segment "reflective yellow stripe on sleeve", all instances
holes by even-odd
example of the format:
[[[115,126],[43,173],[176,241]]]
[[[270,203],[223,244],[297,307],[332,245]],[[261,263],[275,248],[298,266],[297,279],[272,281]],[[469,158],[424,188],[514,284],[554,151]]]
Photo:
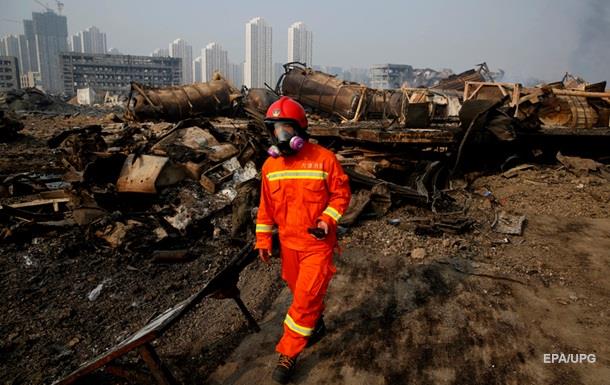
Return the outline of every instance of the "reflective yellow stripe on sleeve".
[[[314,328],[311,328],[298,325],[291,317],[287,314],[285,319],[284,322],[289,329],[303,336],[308,337],[312,335]]]
[[[335,220],[337,222],[339,221],[342,216],[336,209],[330,206],[326,206],[328,207],[323,211],[323,214],[325,214],[329,216]]]
[[[256,227],[256,232],[259,233],[263,233],[272,232],[273,226],[271,225],[261,224],[257,224]]]
[[[307,169],[305,170],[295,170],[277,171],[266,174],[268,181],[272,181],[292,179],[301,179],[324,180],[327,178],[328,174],[327,172],[320,170]]]

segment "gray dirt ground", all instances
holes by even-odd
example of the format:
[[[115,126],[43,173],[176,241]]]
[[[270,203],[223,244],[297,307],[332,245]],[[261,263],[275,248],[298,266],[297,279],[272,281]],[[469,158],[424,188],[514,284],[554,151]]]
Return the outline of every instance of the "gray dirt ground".
[[[293,384],[605,384],[610,376],[610,284],[606,278],[610,272],[610,222],[608,213],[609,185],[593,177],[585,182],[554,165],[530,170],[510,180],[497,176],[484,177],[475,182],[475,187],[485,186],[492,191],[504,209],[525,214],[529,219],[523,236],[508,236],[510,244],[495,244],[505,236],[490,231],[493,212],[490,201],[474,197],[470,212],[478,219],[478,230],[463,236],[419,237],[379,220],[368,221],[353,230],[344,240],[344,253],[335,260],[339,271],[330,286],[325,318],[331,332],[318,344],[302,354]],[[290,302],[290,294],[285,288],[262,322],[263,332],[248,336],[226,361],[208,380],[207,384],[268,384],[276,359],[274,346],[280,335],[283,315]],[[543,353],[595,353],[598,362],[578,364],[544,364]],[[406,218],[419,214],[416,209],[402,208],[387,217]],[[418,261],[409,254],[414,247],[426,248],[426,256]],[[543,188],[532,189],[531,181],[549,184]]]
[[[391,217],[406,222],[409,218],[433,215],[429,210],[405,205],[378,219],[362,220],[342,238],[343,254],[335,259],[339,271],[330,286],[325,317],[330,334],[300,357],[294,384],[607,384],[610,377],[610,189],[609,181],[596,174],[576,176],[558,164],[525,170],[509,180],[499,175],[469,177],[473,184],[467,189],[451,192],[457,201],[468,207],[467,215],[477,222],[474,230],[463,235],[417,236],[410,229],[386,223]],[[65,234],[56,234],[59,238],[35,244],[1,245],[0,252],[3,269],[1,333],[0,344],[0,383],[7,384],[48,383],[119,339],[140,328],[152,315],[189,296],[206,270],[203,259],[178,266],[154,267],[146,260],[133,261],[129,255],[88,252],[75,232],[76,243]],[[277,259],[272,267],[256,263],[248,267],[240,279],[243,300],[261,324],[262,333],[250,333],[233,302],[207,300],[167,332],[156,345],[163,360],[182,384],[268,384],[276,359],[274,349],[291,296],[280,287]],[[96,121],[86,116],[71,118],[27,119],[22,140],[0,146],[0,170],[7,174],[26,171],[59,172],[61,168],[54,153],[46,145],[46,140],[59,130]],[[523,236],[508,236],[491,231],[494,213],[501,210],[526,215],[527,221]],[[23,265],[23,254],[32,251],[50,264],[49,254],[62,261],[51,269],[31,272],[34,277],[47,277],[35,285],[28,281],[30,274]],[[598,362],[578,364],[544,364],[543,353],[595,353]],[[96,302],[87,303],[84,294],[111,273],[118,277]],[[90,383],[113,384],[118,382],[94,376]],[[128,304],[144,298],[146,305],[139,311]],[[55,309],[86,309],[87,313],[55,311]],[[93,339],[102,335],[107,341],[98,347]],[[483,197],[482,191],[490,191],[493,196]],[[126,308],[133,313],[125,320]]]

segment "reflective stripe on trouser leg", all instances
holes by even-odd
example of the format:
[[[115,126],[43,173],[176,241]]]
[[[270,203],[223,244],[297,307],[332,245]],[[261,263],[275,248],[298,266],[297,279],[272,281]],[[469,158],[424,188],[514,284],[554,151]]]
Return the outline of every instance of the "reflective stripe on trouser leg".
[[[332,263],[332,249],[320,252],[298,252],[299,269],[292,302],[284,321],[284,333],[276,347],[277,352],[293,357],[297,356],[306,346],[308,337],[315,327],[316,323],[324,308],[324,298],[330,281],[335,271],[335,267]]]

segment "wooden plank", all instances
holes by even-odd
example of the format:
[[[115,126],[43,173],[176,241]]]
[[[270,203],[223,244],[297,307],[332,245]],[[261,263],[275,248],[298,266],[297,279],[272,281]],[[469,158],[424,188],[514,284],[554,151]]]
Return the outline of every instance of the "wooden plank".
[[[467,97],[466,94],[464,100],[470,100],[477,95],[480,90],[481,90],[484,85],[485,84],[478,84],[477,88],[469,95]]]
[[[54,206],[57,209],[54,211],[58,211],[58,203],[65,203],[71,200],[68,198],[55,198],[53,199],[36,199],[31,201],[11,204],[6,206],[14,208],[20,208],[38,206],[50,204]]]
[[[596,92],[578,91],[572,90],[556,89],[552,89],[552,91],[555,95],[578,96],[582,97],[605,98],[610,98],[610,92]]]
[[[519,112],[519,104],[521,92],[521,85],[518,83],[516,83],[514,89],[513,88],[512,102],[512,106],[516,107],[515,110],[513,117],[517,117]]]
[[[507,87],[513,88],[516,84],[520,84],[518,83],[504,82],[483,82],[469,81],[470,84],[475,85],[481,84],[485,86],[496,86],[501,85]]]
[[[505,89],[503,85],[499,84],[497,86],[501,92],[503,96],[507,96],[508,94],[508,93]]]
[[[70,198],[70,194],[64,190],[61,189],[57,190],[43,191],[39,193],[40,197],[44,199],[53,199],[66,198]]]

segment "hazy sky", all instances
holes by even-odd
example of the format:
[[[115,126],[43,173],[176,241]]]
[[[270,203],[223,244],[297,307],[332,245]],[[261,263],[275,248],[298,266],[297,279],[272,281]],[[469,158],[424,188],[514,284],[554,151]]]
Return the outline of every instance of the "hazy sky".
[[[259,15],[273,26],[273,62],[285,62],[287,54],[287,29],[294,21],[303,21],[314,34],[313,64],[349,67],[367,67],[371,64],[382,63],[410,64],[417,67],[450,68],[457,72],[470,68],[485,60],[492,69],[503,68],[512,80],[523,80],[532,77],[548,80],[560,79],[565,71],[581,74],[589,81],[610,80],[610,0],[481,0],[439,1],[428,0],[398,1],[371,0],[367,1],[276,1],[114,0],[63,0],[70,35],[94,24],[108,35],[108,47],[115,47],[123,53],[149,55],[155,48],[164,47],[180,36],[193,46],[195,58],[207,43],[216,41],[229,51],[229,59],[234,62],[243,61],[245,22]],[[8,21],[31,18],[31,12],[44,10],[34,0],[0,0],[0,35],[23,33],[22,25]],[[41,0],[54,9],[55,1]]]

